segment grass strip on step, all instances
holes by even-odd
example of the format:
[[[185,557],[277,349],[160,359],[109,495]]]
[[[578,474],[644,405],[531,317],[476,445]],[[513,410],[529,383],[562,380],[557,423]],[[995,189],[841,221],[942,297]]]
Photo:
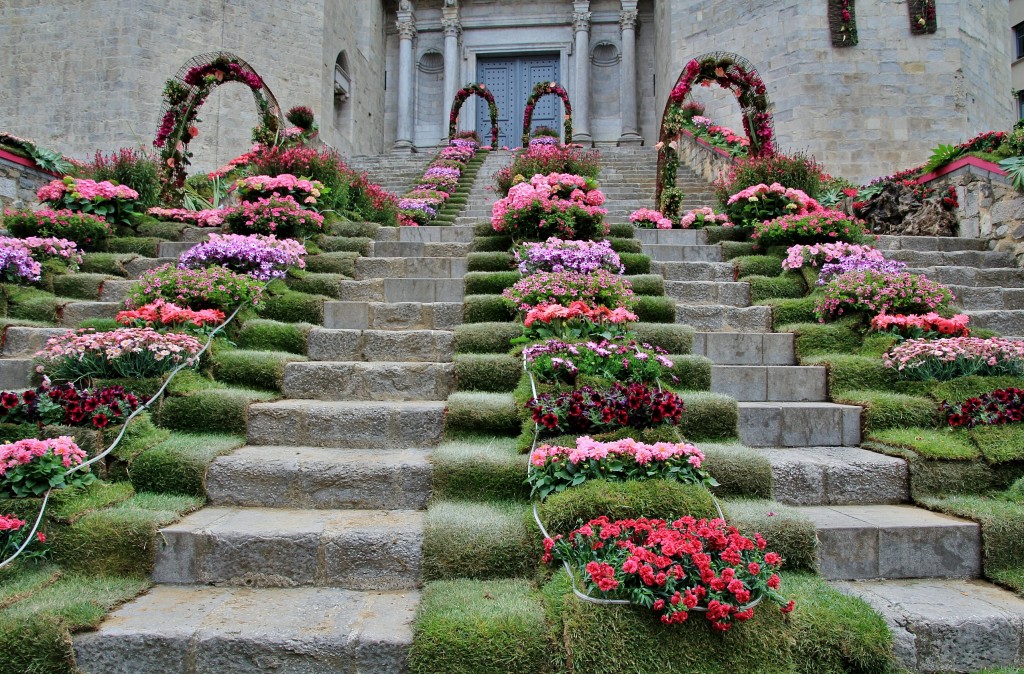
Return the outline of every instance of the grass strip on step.
[[[764,300],[775,299],[788,299],[801,298],[806,294],[807,286],[799,275],[788,271],[785,275],[773,277],[755,275],[742,277],[738,280],[750,284],[750,297],[753,304]]]
[[[720,498],[771,499],[773,477],[771,463],[763,454],[752,449],[736,443],[700,443],[699,447],[705,454],[706,460],[703,466],[720,484],[712,489],[713,493]]]
[[[510,392],[516,387],[523,373],[522,359],[508,354],[456,354],[453,359],[455,367],[456,386],[459,391],[469,391]]]
[[[170,438],[137,456],[131,466],[130,477],[133,485],[139,492],[168,493],[205,498],[205,477],[208,468],[217,457],[228,454],[245,444],[245,438],[240,435],[197,433],[174,433]]]
[[[851,354],[861,345],[861,338],[850,324],[843,322],[827,323],[823,324],[815,321],[798,322],[781,325],[776,319],[776,331],[795,334],[794,343],[796,356],[799,361],[812,356],[828,354]]]
[[[837,393],[833,396],[835,403],[863,406],[862,423],[865,434],[879,430],[904,427],[935,427],[938,421],[938,410],[933,400],[927,398],[875,390],[850,390]]]
[[[422,574],[425,581],[471,578],[480,580],[529,576],[536,567],[542,553],[537,537],[531,534],[528,513],[529,505],[523,502],[510,502],[434,501],[428,509],[425,522],[422,549]]]
[[[236,341],[240,348],[261,351],[282,351],[293,354],[306,355],[308,346],[308,335],[314,326],[310,323],[302,322],[288,323],[265,319],[256,319],[245,322],[239,332]]]
[[[978,448],[973,445],[968,435],[951,429],[939,430],[933,428],[911,427],[909,428],[893,428],[874,431],[867,436],[867,440],[912,451],[921,458],[954,461],[969,461],[978,459],[980,455]]]
[[[457,392],[449,395],[445,424],[445,432],[450,436],[489,434],[511,436],[519,433],[521,425],[518,408],[512,394],[502,393],[467,392]]]
[[[467,436],[463,438],[444,441],[432,452],[431,461],[433,468],[433,498],[444,500],[461,500],[480,501],[499,500],[506,501],[529,499],[530,488],[526,483],[528,457],[517,450],[515,438],[486,436]]]
[[[774,277],[782,276],[783,270],[782,265],[783,259],[778,257],[765,255],[748,255],[744,256],[739,256],[731,259],[735,267],[737,279],[749,276]]]
[[[158,417],[158,423],[168,429],[182,431],[192,431],[201,430],[207,432],[242,434],[246,433],[247,408],[251,403],[268,401],[278,397],[268,392],[234,388],[201,390],[186,396],[170,396],[163,401]]]
[[[281,391],[283,387],[285,369],[288,363],[309,361],[305,356],[277,351],[263,351],[236,349],[216,351],[210,359],[210,371],[215,379],[227,384],[268,391]]]

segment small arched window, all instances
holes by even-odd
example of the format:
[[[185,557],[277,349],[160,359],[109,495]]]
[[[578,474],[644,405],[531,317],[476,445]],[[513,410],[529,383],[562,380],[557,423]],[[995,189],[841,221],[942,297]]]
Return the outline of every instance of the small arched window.
[[[352,89],[351,77],[349,73],[349,66],[346,51],[342,50],[336,59],[334,75],[334,93],[336,99],[340,98],[342,103],[350,97]]]

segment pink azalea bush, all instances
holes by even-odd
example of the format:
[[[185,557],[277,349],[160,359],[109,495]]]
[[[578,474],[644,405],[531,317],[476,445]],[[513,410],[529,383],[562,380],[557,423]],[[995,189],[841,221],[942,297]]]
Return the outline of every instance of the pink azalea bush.
[[[140,194],[126,185],[118,185],[108,181],[97,181],[67,176],[62,179],[53,181],[37,190],[37,199],[55,209],[65,209],[77,212],[88,213],[102,217],[114,224],[131,224],[130,218]]]
[[[609,241],[581,241],[563,240],[552,236],[546,242],[527,242],[518,247],[514,252],[520,274],[526,275],[542,272],[556,272],[571,271],[585,274],[601,269],[622,275],[624,269],[620,257],[612,248]]]
[[[883,355],[883,365],[888,368],[895,368],[902,379],[945,381],[966,376],[997,376],[1001,375],[1018,376],[1024,375],[1024,341],[995,337],[986,339],[970,337],[952,337],[937,339],[908,339],[893,347]]]
[[[815,267],[831,262],[838,262],[844,259],[853,258],[881,262],[885,261],[884,254],[879,250],[869,245],[854,244],[843,241],[819,243],[811,245],[798,244],[787,248],[787,256],[782,265],[783,270],[798,270],[806,264]]]
[[[687,212],[681,216],[679,224],[680,228],[687,229],[691,228],[696,229],[713,226],[729,227],[733,227],[733,223],[729,221],[728,215],[724,214],[716,214],[712,208],[708,207],[701,207]]]
[[[566,307],[576,301],[613,308],[623,307],[628,309],[632,306],[633,294],[631,283],[620,275],[601,269],[590,273],[583,274],[576,272],[539,272],[523,278],[510,287],[505,289],[502,296],[506,301],[517,309],[525,312],[536,306],[544,304],[560,304]]]
[[[738,226],[751,227],[762,222],[772,220],[785,215],[805,215],[821,209],[819,203],[801,190],[785,187],[778,183],[768,185],[761,183],[742,190],[730,196],[727,201],[725,212],[731,222]]]
[[[171,332],[161,333],[149,328],[121,328],[106,332],[97,332],[91,328],[69,331],[61,336],[50,338],[36,356],[42,362],[42,371],[54,380],[72,382],[90,378],[145,378],[161,376],[181,363],[196,364],[196,356],[203,347],[193,336]]]
[[[40,440],[34,439],[24,439],[16,442],[0,444],[0,496],[11,498],[39,497],[51,489],[84,486],[95,480],[94,475],[83,470],[65,476],[68,469],[80,464],[85,460],[86,454],[69,435]]]
[[[629,217],[631,223],[636,227],[640,228],[663,229],[672,229],[672,221],[663,215],[658,211],[646,208],[642,208],[633,212]]]
[[[607,234],[608,225],[603,223],[603,217],[607,211],[600,207],[606,199],[592,179],[570,174],[553,173],[548,175],[536,174],[528,181],[517,183],[510,188],[508,196],[497,201],[493,206],[491,223],[494,230],[512,235],[515,239],[545,239],[552,235],[568,239],[590,239]]]
[[[259,281],[268,281],[285,278],[290,267],[305,268],[306,247],[293,239],[278,239],[274,236],[226,234],[210,234],[207,242],[201,243],[180,254],[178,268],[203,268],[213,266],[220,266],[238,273],[247,274]]]
[[[221,227],[224,223],[225,217],[229,212],[225,209],[208,209],[196,211],[186,209],[153,207],[147,210],[148,214],[159,219],[185,223],[198,227]]]
[[[875,239],[869,232],[865,222],[847,215],[841,211],[825,209],[803,214],[797,213],[781,216],[774,219],[754,223],[751,238],[759,249],[772,246],[799,244],[812,244],[821,242],[844,241],[851,243],[860,243]]]
[[[702,466],[706,456],[695,446],[684,442],[676,443],[662,442],[647,444],[628,438],[611,442],[597,442],[587,435],[577,438],[575,447],[541,445],[531,453],[529,479],[533,494],[544,500],[552,493],[559,493],[590,479],[617,481],[657,479],[673,480],[688,484],[716,484]]]
[[[835,277],[825,286],[823,297],[816,302],[815,309],[816,318],[823,322],[829,318],[837,318],[845,313],[864,312],[873,316],[884,313],[925,313],[946,308],[955,298],[948,288],[923,276],[905,272],[894,273],[866,270],[848,272]]]
[[[245,177],[238,180],[234,185],[241,200],[247,202],[256,201],[274,196],[281,197],[287,196],[311,208],[316,206],[320,197],[330,191],[321,181],[297,178],[293,175],[286,173],[274,176],[262,175]]]
[[[237,207],[228,210],[225,222],[232,233],[241,234],[254,234],[275,235],[282,238],[303,238],[320,232],[323,227],[324,217],[317,212],[305,209],[291,196],[278,197],[273,196],[244,203]]]

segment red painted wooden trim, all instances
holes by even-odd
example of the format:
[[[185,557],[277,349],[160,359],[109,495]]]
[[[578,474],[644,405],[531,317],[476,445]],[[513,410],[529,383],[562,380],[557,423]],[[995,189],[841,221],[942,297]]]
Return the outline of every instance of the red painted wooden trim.
[[[1002,176],[1009,175],[996,164],[973,156],[967,156],[956,160],[940,168],[935,171],[924,175],[917,179],[917,184],[923,184],[929,182],[965,166],[973,166],[984,169]]]
[[[8,152],[0,149],[0,158],[1,158],[37,171],[43,173],[56,177],[60,177],[58,174],[41,168],[33,161]]]
[[[735,160],[731,154],[721,149],[710,144],[706,141],[694,135],[693,133],[686,129],[682,129],[681,131],[699,144],[709,149],[723,157],[731,161]]]

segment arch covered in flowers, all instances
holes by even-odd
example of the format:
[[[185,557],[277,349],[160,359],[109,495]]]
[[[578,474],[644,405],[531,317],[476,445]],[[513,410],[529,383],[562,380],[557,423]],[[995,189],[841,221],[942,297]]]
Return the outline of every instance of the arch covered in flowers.
[[[681,123],[683,103],[695,85],[709,86],[716,84],[732,92],[740,105],[743,117],[743,126],[749,141],[748,156],[767,156],[775,153],[775,135],[773,121],[770,111],[771,105],[766,88],[756,69],[745,59],[733,53],[715,52],[696,57],[687,63],[670,94],[663,114],[658,146],[659,150],[656,201],[660,205],[663,191],[667,187],[675,185],[677,167],[679,162],[677,148],[682,129]]]
[[[499,111],[493,95],[482,83],[469,83],[457,92],[452,103],[449,119],[449,131],[448,135],[449,141],[455,138],[457,131],[457,123],[460,111],[464,103],[470,96],[475,95],[484,99],[488,105],[491,124],[491,147],[496,149],[499,135],[498,118]]]
[[[526,103],[524,114],[522,142],[522,147],[527,147],[529,143],[533,113],[537,101],[544,96],[550,94],[557,95],[562,101],[564,105],[564,134],[563,143],[568,144],[572,142],[572,107],[567,92],[561,85],[553,81],[537,83],[534,87]]]
[[[259,113],[259,124],[253,131],[253,142],[274,143],[279,131],[284,128],[284,122],[278,102],[263,80],[247,62],[229,52],[216,52],[194,56],[182,66],[173,78],[167,80],[163,92],[164,102],[160,124],[153,144],[159,151],[162,188],[161,201],[166,205],[175,205],[180,202],[192,154],[187,147],[198,134],[198,112],[215,87],[230,82],[238,82],[248,86],[251,91]]]

